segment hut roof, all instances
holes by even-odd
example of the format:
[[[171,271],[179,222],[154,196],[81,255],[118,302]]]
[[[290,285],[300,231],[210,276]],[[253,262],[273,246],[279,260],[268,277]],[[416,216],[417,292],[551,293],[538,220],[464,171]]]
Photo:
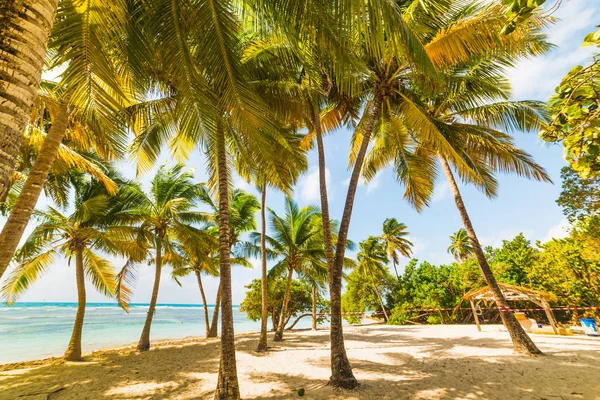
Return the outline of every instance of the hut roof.
[[[552,294],[519,286],[511,285],[504,283],[498,283],[501,290],[504,295],[506,300],[511,301],[517,301],[521,300],[537,302],[543,300],[547,302],[555,301],[556,297]],[[475,299],[480,300],[494,300],[493,296],[488,286],[471,290],[462,297],[465,300]]]

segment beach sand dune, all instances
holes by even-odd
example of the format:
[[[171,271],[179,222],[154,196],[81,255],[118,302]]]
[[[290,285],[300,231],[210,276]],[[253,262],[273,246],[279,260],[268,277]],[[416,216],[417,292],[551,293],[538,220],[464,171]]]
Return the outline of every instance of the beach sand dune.
[[[346,345],[356,376],[362,383],[361,389],[351,392],[337,391],[326,385],[329,374],[329,334],[327,330],[287,333],[284,340],[265,355],[253,352],[258,335],[244,335],[237,338],[238,372],[243,399],[298,399],[297,389],[305,388],[304,399],[600,399],[600,340],[586,337],[566,337],[534,336],[535,341],[546,355],[534,358],[513,355],[508,334],[498,326],[486,326],[484,332],[478,332],[474,326],[421,326],[399,327],[377,325],[346,328]],[[23,364],[18,368],[4,366],[0,376],[0,398],[25,400],[42,399],[62,400],[73,399],[211,399],[216,382],[219,357],[219,341],[188,340],[180,342],[162,343],[146,353],[136,353],[133,348],[99,352],[87,356],[84,363]]]

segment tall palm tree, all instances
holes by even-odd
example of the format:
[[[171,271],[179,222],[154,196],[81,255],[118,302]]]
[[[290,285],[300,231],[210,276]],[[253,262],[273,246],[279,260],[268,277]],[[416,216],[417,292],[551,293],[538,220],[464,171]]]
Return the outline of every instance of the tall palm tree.
[[[270,272],[274,277],[287,273],[287,281],[282,306],[281,314],[279,318],[275,334],[274,341],[281,341],[283,338],[291,285],[294,272],[299,273],[314,268],[314,264],[320,262],[324,257],[324,249],[322,241],[321,227],[318,221],[320,214],[317,208],[309,206],[299,208],[297,203],[288,197],[285,204],[285,215],[281,218],[273,210],[269,210],[272,235],[265,236],[271,255],[279,260]],[[254,240],[259,239],[254,234]]]
[[[2,155],[0,159],[0,198],[5,198],[10,186],[9,182],[12,176],[21,142],[39,87],[50,32],[54,22],[54,18],[58,4],[58,0],[41,1],[37,0],[4,1],[0,19],[0,97],[4,105],[0,120],[0,148]],[[1,277],[4,270],[0,270]]]
[[[451,243],[447,250],[448,253],[452,254],[457,261],[463,261],[472,256],[474,252],[472,244],[470,239],[466,231],[462,228],[461,228],[449,237],[451,241]]]
[[[410,234],[407,231],[407,227],[404,223],[400,223],[394,218],[387,218],[383,224],[383,233],[378,237],[383,243],[388,256],[392,261],[396,276],[399,280],[399,276],[397,268],[398,260],[398,253],[405,257],[409,258],[412,252],[413,243],[406,238]]]
[[[359,251],[357,254],[357,268],[366,281],[370,282],[373,287],[373,290],[380,302],[385,321],[389,319],[382,296],[379,290],[379,286],[381,281],[388,273],[386,265],[389,261],[387,255],[385,245],[376,237],[371,236],[359,244]]]
[[[132,184],[120,180],[121,188],[116,197],[109,196],[103,184],[87,176],[79,176],[75,188],[73,211],[69,216],[52,207],[37,213],[38,224],[16,256],[17,267],[7,279],[2,289],[3,295],[10,304],[51,266],[60,257],[66,257],[70,262],[74,257],[78,299],[77,311],[73,331],[65,356],[67,361],[81,361],[81,342],[86,303],[85,277],[87,276],[97,290],[108,297],[115,296],[116,275],[113,265],[97,252],[101,252],[122,255],[132,258],[137,257],[144,250],[130,244],[134,237],[133,232],[127,227],[116,225],[114,216],[130,199]]]
[[[153,259],[155,266],[155,274],[153,288],[146,319],[137,347],[139,351],[147,351],[150,347],[150,331],[158,297],[162,268],[167,265],[177,268],[185,264],[185,258],[181,249],[190,246],[189,242],[193,242],[194,246],[204,246],[207,252],[211,241],[210,235],[198,228],[193,227],[192,224],[203,221],[202,213],[193,209],[200,201],[202,186],[193,182],[193,173],[183,170],[184,166],[180,163],[171,167],[161,166],[152,180],[148,193],[138,190],[139,201],[133,207],[121,211],[118,216],[127,219],[132,224],[138,228],[139,240],[145,243],[154,250]],[[128,307],[131,291],[130,286],[135,277],[135,264],[128,262],[118,275],[117,295],[119,302],[124,308]]]
[[[0,236],[0,277],[8,265],[28,222],[64,139],[68,141],[71,136],[82,136],[88,143],[88,147],[95,147],[100,155],[110,158],[123,153],[127,134],[123,126],[120,110],[130,102],[124,88],[126,69],[118,69],[115,63],[114,47],[120,29],[126,28],[122,18],[124,10],[122,6],[107,7],[91,2],[77,2],[73,0],[62,0],[59,8],[50,43],[49,68],[67,65],[58,84],[44,83],[44,91],[53,90],[52,96],[56,98],[54,108],[47,94],[42,105],[38,100],[38,108],[42,110],[39,118],[46,120],[45,110],[52,115],[43,145]]]
[[[509,83],[503,76],[503,69],[522,57],[540,54],[550,47],[540,29],[548,23],[538,15],[533,17],[509,36],[499,35],[504,19],[497,5],[485,6],[463,6],[457,3],[458,7],[449,9],[438,18],[433,18],[428,26],[422,26],[425,48],[433,62],[440,67],[438,82],[429,82],[412,73],[406,76],[410,85],[401,85],[395,90],[396,102],[384,115],[378,129],[376,141],[366,162],[365,176],[368,180],[382,167],[392,164],[400,181],[406,186],[405,196],[418,210],[427,205],[433,189],[439,163],[448,180],[483,275],[495,294],[498,308],[507,310],[507,304],[495,281],[475,236],[451,170],[450,164],[456,169],[463,180],[474,184],[491,197],[496,193],[497,182],[493,176],[496,171],[508,172],[536,180],[546,180],[547,176],[542,168],[534,162],[528,154],[514,147],[511,137],[499,130],[528,130],[540,127],[544,119],[544,112],[541,104],[534,102],[508,102]],[[512,339],[516,352],[538,354],[538,350],[510,312],[502,312],[501,316]],[[459,39],[469,37],[474,40],[460,51],[454,46]],[[479,34],[478,47],[471,46]],[[415,163],[415,157],[419,157],[421,162]]]

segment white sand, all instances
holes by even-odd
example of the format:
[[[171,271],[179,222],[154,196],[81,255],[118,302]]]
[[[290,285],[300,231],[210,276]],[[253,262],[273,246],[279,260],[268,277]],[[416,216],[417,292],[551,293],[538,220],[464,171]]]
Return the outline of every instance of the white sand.
[[[479,333],[474,326],[430,326],[396,327],[379,325],[346,328],[346,347],[357,378],[362,384],[359,390],[350,392],[334,390],[325,384],[330,374],[329,363],[328,331],[286,333],[286,340],[265,355],[253,353],[257,335],[240,336],[237,340],[237,361],[242,397],[246,399],[283,399],[298,398],[296,390],[304,387],[307,399],[600,399],[600,339],[581,337],[534,336],[534,340],[546,355],[539,357],[513,356],[509,336],[497,326],[485,326],[486,331]],[[84,363],[57,363],[45,365],[26,364],[19,369],[0,371],[0,399],[61,399],[212,399],[218,365],[218,341],[188,341],[161,345],[148,352],[140,354],[131,349],[95,353],[87,357]]]

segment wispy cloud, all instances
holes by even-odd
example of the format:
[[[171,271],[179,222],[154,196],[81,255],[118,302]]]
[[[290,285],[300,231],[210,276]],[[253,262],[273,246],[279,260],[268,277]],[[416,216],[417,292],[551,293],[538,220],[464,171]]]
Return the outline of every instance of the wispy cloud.
[[[320,195],[319,172],[318,168],[314,167],[309,170],[309,172],[299,179],[297,187],[296,193],[300,200],[304,202],[314,202],[320,199]],[[331,185],[331,175],[330,170],[326,167],[325,173],[328,192],[329,197],[333,197],[333,191]]]

